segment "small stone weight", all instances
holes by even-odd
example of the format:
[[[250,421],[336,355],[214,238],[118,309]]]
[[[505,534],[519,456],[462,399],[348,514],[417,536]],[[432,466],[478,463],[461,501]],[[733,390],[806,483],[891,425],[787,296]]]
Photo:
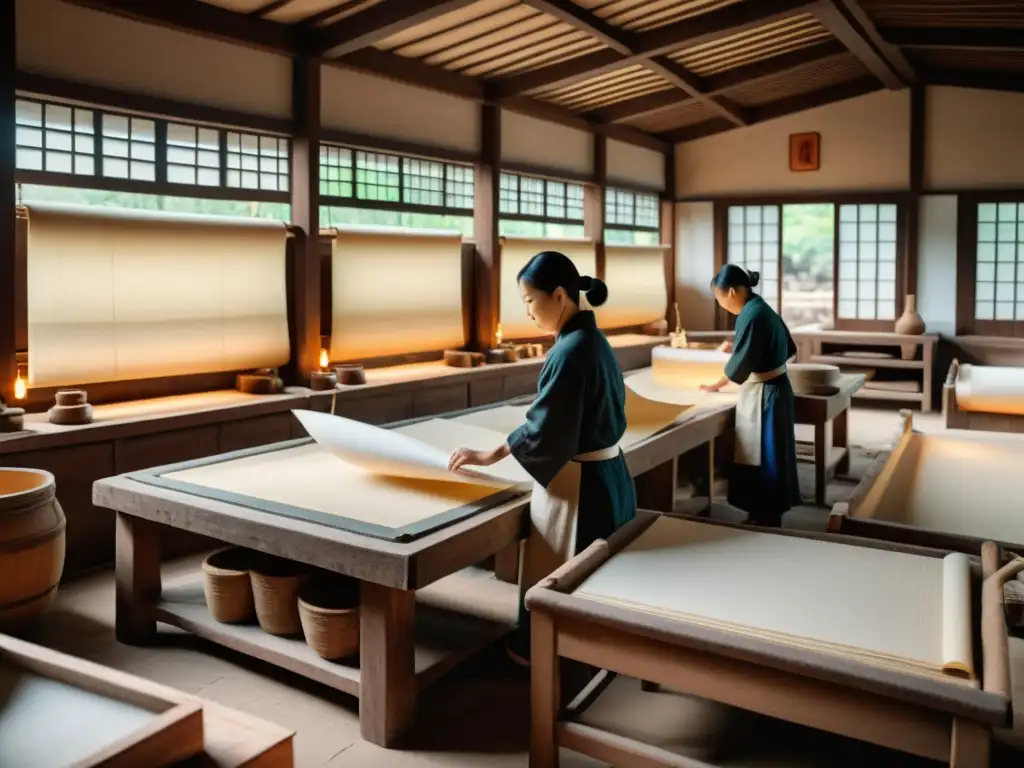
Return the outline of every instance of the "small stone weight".
[[[347,364],[334,367],[337,383],[350,386],[357,385],[362,385],[366,383],[365,371],[362,365],[356,364]]]
[[[48,412],[48,416],[50,423],[57,425],[82,425],[91,423],[93,419],[93,406],[87,403],[76,405],[55,405]]]
[[[486,352],[486,362],[493,364],[504,364],[517,362],[519,358],[515,348],[498,348],[489,350]]]
[[[337,384],[337,378],[336,373],[320,371],[315,371],[311,373],[310,382],[311,389],[315,391],[324,391],[336,388]]]
[[[22,431],[24,427],[24,418],[25,410],[22,408],[0,406],[0,433],[9,433]]]
[[[444,350],[444,361],[447,366],[461,368],[470,368],[480,366],[484,361],[484,356],[482,353],[458,350]]]
[[[236,378],[236,389],[243,393],[257,395],[266,395],[279,393],[283,387],[283,383],[281,379],[271,374],[257,374],[239,374]]]
[[[55,395],[55,401],[57,406],[78,406],[87,404],[87,394],[85,390],[77,389],[71,389],[67,390],[58,390]]]

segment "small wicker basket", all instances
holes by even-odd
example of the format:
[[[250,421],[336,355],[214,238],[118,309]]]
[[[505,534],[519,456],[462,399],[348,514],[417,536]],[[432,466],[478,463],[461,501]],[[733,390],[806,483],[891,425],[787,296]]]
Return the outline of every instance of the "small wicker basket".
[[[310,569],[304,565],[277,558],[261,557],[249,568],[256,615],[261,628],[269,634],[284,636],[298,635],[302,629],[297,603],[298,593],[309,577]]]
[[[298,605],[303,631],[308,645],[321,657],[327,660],[337,660],[354,655],[359,649],[360,628],[358,603],[359,597],[358,581],[334,575],[313,579],[300,592]]]
[[[214,552],[205,558],[202,564],[204,579],[204,591],[208,609],[215,620],[224,623],[239,623],[251,620],[254,613],[254,600],[249,571],[251,553],[245,549],[231,547]]]

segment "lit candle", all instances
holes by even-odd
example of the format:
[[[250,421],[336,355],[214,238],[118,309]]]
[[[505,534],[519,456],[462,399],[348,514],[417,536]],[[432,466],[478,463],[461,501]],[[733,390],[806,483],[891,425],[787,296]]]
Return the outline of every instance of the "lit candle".
[[[502,329],[499,323],[495,332],[495,346],[496,348],[501,346],[503,337],[502,333]]]
[[[18,368],[16,378],[14,384],[14,395],[15,399],[20,400],[25,399],[27,392],[26,381],[21,377],[20,368]]]
[[[325,348],[321,348],[319,356],[319,367],[323,370],[327,369],[329,365],[329,357],[328,352]]]

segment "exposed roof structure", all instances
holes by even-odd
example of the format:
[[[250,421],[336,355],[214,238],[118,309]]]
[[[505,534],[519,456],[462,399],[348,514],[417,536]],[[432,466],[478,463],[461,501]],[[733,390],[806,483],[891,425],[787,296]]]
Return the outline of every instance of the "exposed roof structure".
[[[918,82],[1019,91],[1024,64],[1024,5],[1012,0],[536,0],[147,0],[72,0],[76,4],[293,55],[306,55],[413,84],[503,106],[538,117],[662,147],[881,89],[900,89]]]

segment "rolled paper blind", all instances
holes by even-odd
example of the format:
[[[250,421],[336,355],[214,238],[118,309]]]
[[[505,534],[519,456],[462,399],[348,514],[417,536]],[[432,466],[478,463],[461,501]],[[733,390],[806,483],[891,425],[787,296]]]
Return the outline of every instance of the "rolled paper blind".
[[[463,313],[462,235],[456,232],[367,229],[338,229],[332,246],[332,325],[330,359],[338,361],[457,348],[466,343]]]
[[[665,317],[667,309],[668,297],[664,263],[665,253],[669,246],[605,245],[605,278],[609,291],[609,297],[607,303],[595,311],[601,328],[618,328],[646,324]]]
[[[596,244],[590,239],[543,239],[508,237],[501,237],[500,300],[500,320],[503,338],[507,340],[538,337],[542,333],[526,314],[516,277],[518,273],[535,254],[548,250],[559,251],[571,259],[581,275],[596,276]]]
[[[48,387],[282,366],[290,357],[287,310],[285,225],[279,221],[191,215],[56,204],[29,205],[27,289],[29,386]]]

